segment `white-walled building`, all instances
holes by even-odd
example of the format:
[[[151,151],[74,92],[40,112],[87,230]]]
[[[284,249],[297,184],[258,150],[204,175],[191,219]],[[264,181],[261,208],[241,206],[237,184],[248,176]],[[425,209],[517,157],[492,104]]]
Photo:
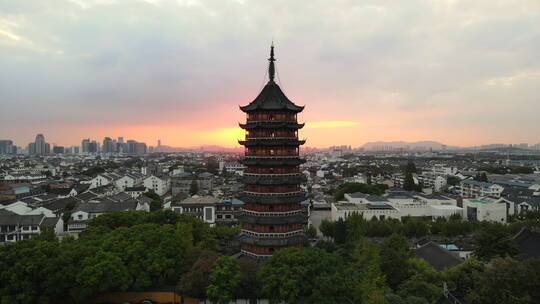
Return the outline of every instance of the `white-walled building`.
[[[157,194],[161,196],[168,192],[171,188],[171,182],[169,177],[167,176],[163,176],[159,177],[154,175],[152,175],[145,178],[143,184],[148,190],[152,190]]]
[[[507,222],[507,204],[499,199],[495,199],[486,197],[471,199],[463,199],[463,217],[469,220],[488,221],[492,221],[504,223]]]
[[[481,182],[470,179],[465,179],[460,182],[460,187],[459,191],[461,196],[466,198],[489,197],[499,198],[504,188],[503,186],[497,184],[486,182]]]

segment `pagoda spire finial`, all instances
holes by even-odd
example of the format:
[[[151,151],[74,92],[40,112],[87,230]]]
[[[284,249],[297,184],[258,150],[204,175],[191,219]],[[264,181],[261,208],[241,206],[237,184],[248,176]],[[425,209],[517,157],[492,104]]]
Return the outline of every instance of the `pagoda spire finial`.
[[[274,62],[275,61],[274,54],[274,45],[273,41],[272,41],[270,53],[270,58],[267,60],[270,62],[269,65],[269,78],[271,82],[274,82],[275,73],[275,69]]]

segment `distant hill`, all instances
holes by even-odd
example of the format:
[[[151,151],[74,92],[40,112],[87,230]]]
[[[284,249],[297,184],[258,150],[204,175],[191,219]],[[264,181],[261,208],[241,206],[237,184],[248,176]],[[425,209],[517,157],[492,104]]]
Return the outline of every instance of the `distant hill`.
[[[398,149],[421,150],[440,150],[448,148],[452,148],[441,143],[433,141],[422,141],[414,142],[394,141],[388,142],[382,141],[378,141],[376,142],[368,142],[361,147],[367,150],[389,150]]]

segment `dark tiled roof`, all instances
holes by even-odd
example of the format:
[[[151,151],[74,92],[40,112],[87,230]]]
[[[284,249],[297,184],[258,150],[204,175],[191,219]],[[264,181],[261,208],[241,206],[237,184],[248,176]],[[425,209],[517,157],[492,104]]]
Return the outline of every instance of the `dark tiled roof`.
[[[524,228],[515,235],[513,239],[517,246],[520,253],[520,258],[524,259],[535,258],[540,257],[540,232],[532,230],[528,228]]]
[[[55,227],[60,219],[60,217],[47,217],[49,218],[45,218],[41,224],[42,227]]]
[[[43,207],[48,209],[54,212],[65,209],[66,205],[70,202],[75,200],[72,198],[61,198],[63,199],[54,200],[50,202],[43,204]]]
[[[257,110],[288,110],[296,112],[301,112],[304,107],[295,105],[293,102],[288,99],[277,84],[273,81],[269,81],[265,86],[261,92],[249,105],[241,107],[240,108],[242,111],[247,112]]]
[[[111,202],[89,203],[82,203],[74,208],[73,212],[82,211],[89,213],[105,213],[119,211],[136,210],[137,205],[137,201],[131,200],[132,201],[116,202]]]
[[[4,212],[0,212],[0,225],[39,225],[42,221],[44,217],[44,215],[19,215],[8,211],[9,213]]]
[[[137,186],[133,187],[126,187],[125,190],[126,192],[133,191],[144,191],[142,192],[146,191],[146,187],[142,186]]]
[[[446,249],[442,248],[437,244],[433,242],[429,242],[416,250],[415,253],[416,257],[426,260],[433,267],[438,270],[442,270],[463,263],[462,259],[456,256]]]

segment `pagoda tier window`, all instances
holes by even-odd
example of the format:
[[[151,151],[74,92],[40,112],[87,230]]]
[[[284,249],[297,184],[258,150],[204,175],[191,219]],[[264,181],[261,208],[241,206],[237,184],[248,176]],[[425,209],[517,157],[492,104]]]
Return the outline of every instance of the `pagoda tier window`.
[[[246,131],[246,138],[296,138],[297,136],[297,132],[293,130],[254,130],[250,131]]]
[[[296,114],[294,113],[286,112],[272,111],[268,111],[266,112],[262,112],[248,113],[247,116],[247,120],[248,122],[253,121],[291,121],[295,122],[296,120]]]
[[[272,148],[270,149],[262,147],[247,147],[246,150],[245,155],[248,156],[298,156],[298,153],[299,149],[297,148]]]
[[[244,207],[243,208],[244,210],[262,212],[281,212],[296,211],[301,209],[301,208],[300,204],[288,204],[270,205],[266,205],[250,203],[245,203]]]
[[[246,185],[244,188],[245,191],[253,192],[266,193],[274,193],[293,192],[300,191],[300,187],[297,185],[273,185],[269,186],[265,185]]]
[[[262,174],[290,174],[299,173],[299,168],[295,167],[250,167],[246,169],[245,168],[245,173]]]
[[[284,233],[296,231],[302,229],[302,225],[300,224],[296,224],[274,225],[269,225],[271,226],[266,225],[248,224],[244,223],[243,225],[242,223],[242,229],[243,229],[259,233]]]

